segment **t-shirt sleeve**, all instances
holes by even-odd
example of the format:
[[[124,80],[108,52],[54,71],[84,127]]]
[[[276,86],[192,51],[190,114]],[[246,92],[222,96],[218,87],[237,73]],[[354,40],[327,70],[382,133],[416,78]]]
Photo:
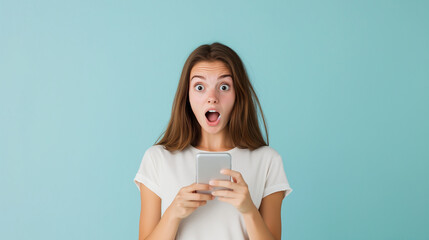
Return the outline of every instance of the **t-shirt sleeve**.
[[[291,193],[292,192],[292,188],[291,188],[287,179],[286,174],[284,170],[283,163],[281,156],[277,153],[276,152],[273,158],[272,158],[269,166],[264,189],[263,198],[275,192],[282,191],[286,191],[285,197]]]
[[[140,192],[140,188],[139,183],[143,184],[153,192],[159,196],[160,197],[161,197],[160,193],[159,174],[159,170],[157,164],[156,159],[153,158],[152,153],[153,148],[149,148],[144,154],[140,166],[136,175],[134,179],[134,181]]]

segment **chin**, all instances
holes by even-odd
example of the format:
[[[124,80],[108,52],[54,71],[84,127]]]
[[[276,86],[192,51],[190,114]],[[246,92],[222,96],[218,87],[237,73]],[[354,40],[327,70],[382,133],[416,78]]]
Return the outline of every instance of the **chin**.
[[[202,130],[206,132],[207,133],[212,134],[216,134],[220,132],[224,129],[224,125],[223,127],[221,126],[217,126],[213,127],[209,126],[205,126],[201,128],[203,129]]]
[[[223,122],[223,119],[220,120],[217,125],[213,126],[210,126],[207,122],[207,120],[205,116],[201,119],[197,119],[202,131],[209,134],[217,134],[223,131],[225,128],[226,127]]]
[[[216,134],[222,131],[222,129],[221,129],[217,127],[218,128],[203,128],[203,130],[207,133],[212,134]]]

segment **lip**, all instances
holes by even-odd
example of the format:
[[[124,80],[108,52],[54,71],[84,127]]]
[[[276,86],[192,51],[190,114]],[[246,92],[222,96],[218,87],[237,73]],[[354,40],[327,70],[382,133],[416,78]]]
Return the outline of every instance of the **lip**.
[[[211,122],[206,118],[208,117],[205,117],[206,121],[206,123],[210,126],[214,126],[218,125],[221,119],[221,115],[220,114],[218,118],[215,122]]]
[[[204,113],[206,113],[210,110],[214,110],[219,113],[220,113],[218,110],[218,109],[211,107],[213,108],[210,108],[206,109]]]
[[[218,125],[222,117],[219,111],[215,108],[208,108],[204,113],[204,118],[206,119],[206,123],[210,126],[214,126]],[[207,116],[206,118],[205,113],[206,113],[211,110],[212,110],[213,110],[219,113],[219,115],[218,119],[214,122],[212,122],[208,121]]]

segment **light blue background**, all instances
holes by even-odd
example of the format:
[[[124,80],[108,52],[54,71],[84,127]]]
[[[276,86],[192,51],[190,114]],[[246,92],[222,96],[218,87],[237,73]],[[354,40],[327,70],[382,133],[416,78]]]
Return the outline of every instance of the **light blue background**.
[[[232,47],[243,60],[262,104],[269,128],[271,146],[281,153],[290,184],[294,190],[284,201],[282,211],[282,239],[429,239],[428,177],[429,157],[429,1],[423,1],[104,1],[0,1],[0,239],[137,239],[140,204],[140,196],[133,180],[144,152],[167,126],[173,98],[184,62],[192,50],[202,44],[218,41]]]

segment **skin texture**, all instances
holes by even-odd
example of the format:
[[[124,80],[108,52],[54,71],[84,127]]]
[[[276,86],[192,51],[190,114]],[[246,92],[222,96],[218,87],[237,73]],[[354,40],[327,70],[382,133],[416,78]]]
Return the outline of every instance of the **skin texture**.
[[[233,148],[233,145],[228,136],[228,131],[225,127],[228,123],[229,117],[235,102],[235,93],[231,73],[225,64],[220,61],[209,62],[205,61],[201,61],[194,65],[190,74],[189,99],[191,107],[201,128],[202,135],[201,140],[197,148],[209,151],[223,151]],[[221,115],[220,123],[215,126],[209,126],[206,122],[205,112],[210,108],[215,108]]]
[[[205,205],[207,201],[212,201],[216,195],[219,201],[223,201],[232,205],[242,214],[250,239],[257,240],[281,239],[281,207],[285,192],[283,191],[274,193],[262,199],[259,209],[253,204],[247,185],[240,172],[226,169],[221,174],[229,175],[233,181],[214,181],[208,184],[191,184],[180,189],[172,203],[161,217],[161,200],[157,195],[140,183],[141,205],[139,232],[139,239],[174,239],[181,220],[187,217],[199,207]],[[235,102],[235,93],[231,73],[225,64],[220,61],[203,61],[198,63],[191,69],[189,91],[189,99],[192,109],[201,128],[201,139],[196,148],[208,151],[225,151],[234,148],[226,127]],[[206,122],[205,112],[210,108],[215,108],[221,115],[221,120],[217,126],[209,126]],[[198,190],[208,190],[215,186],[229,187],[232,191],[220,190],[211,193],[214,195],[194,193]]]

